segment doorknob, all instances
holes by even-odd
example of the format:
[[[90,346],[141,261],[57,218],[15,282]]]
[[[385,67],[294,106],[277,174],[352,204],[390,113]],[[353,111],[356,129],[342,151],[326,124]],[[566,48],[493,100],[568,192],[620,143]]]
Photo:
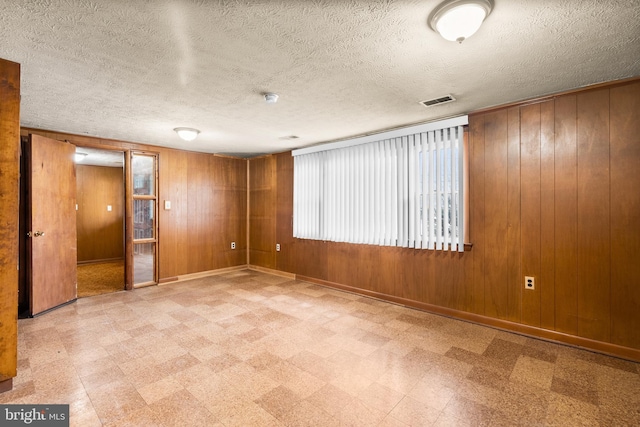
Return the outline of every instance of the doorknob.
[[[34,232],[28,232],[27,235],[29,237],[37,237],[44,236],[45,234],[45,232],[41,231],[36,231]]]

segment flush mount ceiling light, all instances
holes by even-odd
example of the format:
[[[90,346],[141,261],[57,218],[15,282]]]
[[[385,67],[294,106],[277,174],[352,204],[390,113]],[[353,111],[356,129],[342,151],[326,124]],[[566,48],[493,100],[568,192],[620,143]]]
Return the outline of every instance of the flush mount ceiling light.
[[[265,93],[264,96],[266,103],[271,104],[275,104],[278,100],[279,96],[277,94],[273,93]]]
[[[485,18],[490,14],[493,6],[491,0],[448,0],[438,6],[432,13],[429,20],[430,27],[447,40],[461,43],[476,32],[480,27]]]
[[[173,130],[177,133],[179,137],[185,141],[191,141],[195,139],[198,135],[201,132],[198,130],[193,128],[183,127],[178,127]]]
[[[86,153],[76,152],[74,155],[74,159],[76,163],[82,162],[84,159],[88,154]]]

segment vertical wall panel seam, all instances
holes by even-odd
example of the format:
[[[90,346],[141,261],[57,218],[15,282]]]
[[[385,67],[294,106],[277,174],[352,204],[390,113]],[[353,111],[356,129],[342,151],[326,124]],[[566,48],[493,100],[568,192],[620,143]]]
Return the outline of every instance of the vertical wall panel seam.
[[[551,134],[553,139],[552,143],[553,145],[553,197],[552,196],[553,204],[553,240],[552,238],[553,246],[553,274],[549,276],[552,277],[554,286],[553,289],[553,330],[557,330],[557,314],[555,309],[556,301],[556,294],[557,284],[555,279],[557,267],[556,264],[556,212],[556,184],[557,184],[555,171],[556,167],[556,122],[555,118],[556,114],[556,98],[553,98],[553,124],[553,130]]]
[[[517,275],[516,282],[517,286],[516,289],[518,290],[516,296],[519,296],[519,302],[517,307],[517,313],[520,317],[520,323],[522,320],[522,303],[523,289],[521,286],[521,278],[523,277],[522,258],[522,198],[522,178],[521,174],[522,169],[521,165],[522,159],[521,134],[521,107],[518,107],[518,114],[517,128],[518,132],[517,151],[518,167],[518,185],[517,189],[518,205],[518,229],[519,235],[517,245],[518,249],[517,256],[515,259],[517,263]]]
[[[538,175],[540,178],[538,182],[538,206],[539,210],[538,225],[538,270],[537,274],[538,278],[538,288],[536,292],[538,299],[538,320],[539,318],[538,327],[542,326],[542,286],[544,286],[542,279],[542,256],[543,252],[542,245],[542,185],[542,104],[538,104],[539,113],[538,118]]]
[[[575,227],[574,251],[575,255],[575,269],[576,275],[575,279],[576,289],[574,308],[575,308],[575,332],[576,336],[579,336],[578,307],[578,303],[579,283],[578,279],[579,263],[578,244],[579,240],[578,236],[579,230],[578,222],[579,204],[578,180],[579,176],[578,139],[578,97],[577,94],[574,98],[574,109],[575,113],[574,122],[574,138],[575,144],[574,148],[575,170],[575,208],[574,212],[576,224]]]
[[[580,298],[581,289],[579,277],[580,273],[580,254],[579,250],[580,234],[581,231],[580,224],[581,215],[580,210],[580,193],[579,189],[580,167],[580,151],[579,147],[580,143],[579,127],[580,123],[579,118],[580,114],[579,107],[579,95],[576,95],[575,100],[575,159],[576,164],[575,183],[576,202],[575,209],[576,231],[575,245],[576,261],[576,284],[575,307],[575,332],[577,336],[581,336],[580,331],[579,312],[580,306],[579,302]]]
[[[482,247],[483,245],[481,263],[482,269],[483,301],[481,313],[486,316],[486,294],[487,290],[486,279],[486,150],[486,126],[487,122],[486,115],[483,115],[482,130],[482,171],[483,175],[482,184],[483,193],[482,206],[482,224],[483,236]]]
[[[611,158],[612,131],[611,114],[611,89],[608,89],[608,128],[609,126],[608,133],[608,162],[609,200],[609,258],[609,325],[608,342],[612,342],[613,322],[613,307],[612,305],[613,301],[612,297],[613,281],[612,245],[612,184],[611,173],[612,169]]]
[[[246,243],[246,261],[247,265],[250,265],[250,246],[251,248],[250,239],[250,196],[251,192],[250,177],[250,166],[251,160],[249,159],[246,163],[246,167],[247,167],[246,171],[247,183],[246,201],[247,205],[246,212],[246,240],[245,245]]]

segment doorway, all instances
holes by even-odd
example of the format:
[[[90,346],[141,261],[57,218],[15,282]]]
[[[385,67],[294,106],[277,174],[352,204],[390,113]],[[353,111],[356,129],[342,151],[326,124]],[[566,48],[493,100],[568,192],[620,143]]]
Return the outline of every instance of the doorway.
[[[109,147],[91,143],[78,145],[34,134],[22,136],[21,177],[20,181],[19,300],[18,311],[20,317],[32,317],[72,302],[81,297],[157,284],[158,228],[157,215],[158,153],[125,151],[120,147]],[[85,166],[96,166],[112,169],[110,173],[119,178],[115,195],[96,199],[104,190],[105,183],[86,184],[89,175],[101,175],[96,172],[75,174]],[[100,290],[85,291],[85,270],[90,284],[95,285],[96,278],[105,279],[109,284]],[[102,226],[89,225],[81,218],[84,213],[93,220],[107,214],[111,220],[103,221]],[[96,247],[106,247],[117,250],[104,252],[96,251]],[[75,152],[81,153],[82,161],[74,162]],[[99,230],[98,234],[89,232],[91,228]],[[108,244],[110,238],[117,243]],[[103,170],[102,175],[109,174]]]
[[[124,152],[77,146],[75,159],[76,165],[76,195],[77,259],[77,295],[80,298],[125,290],[125,193]]]

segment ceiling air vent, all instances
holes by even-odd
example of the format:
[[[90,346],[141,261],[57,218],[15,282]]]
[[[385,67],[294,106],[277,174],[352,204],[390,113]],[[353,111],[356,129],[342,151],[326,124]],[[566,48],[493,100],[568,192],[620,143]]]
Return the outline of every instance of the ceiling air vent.
[[[426,107],[431,107],[436,105],[440,105],[446,103],[452,102],[456,100],[452,95],[449,94],[445,95],[445,96],[428,100],[424,101],[419,102]]]

